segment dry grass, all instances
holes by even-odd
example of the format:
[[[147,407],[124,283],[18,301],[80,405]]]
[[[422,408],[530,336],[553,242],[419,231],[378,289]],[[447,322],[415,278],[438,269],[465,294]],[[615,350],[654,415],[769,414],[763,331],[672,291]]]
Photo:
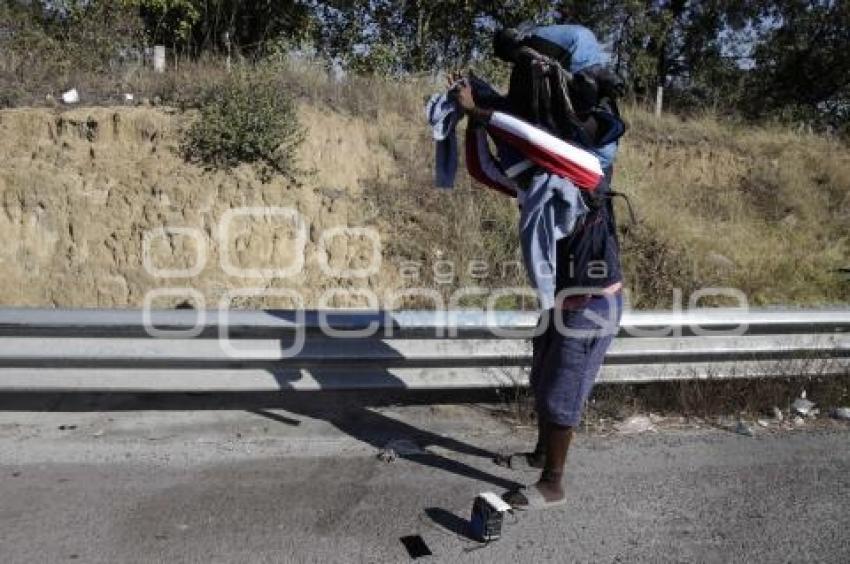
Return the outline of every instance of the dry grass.
[[[802,135],[777,127],[754,127],[721,122],[710,116],[685,121],[669,116],[659,119],[633,108],[626,114],[633,128],[624,143],[618,168],[619,187],[633,196],[646,228],[653,233],[651,246],[663,248],[679,262],[688,263],[688,268],[673,268],[671,273],[687,276],[675,281],[679,286],[729,286],[743,290],[752,304],[823,304],[850,300],[850,285],[835,271],[850,264],[850,150],[840,141],[812,135]],[[652,253],[644,254],[639,246],[629,248],[625,260],[632,285],[642,289]],[[655,301],[663,296],[637,293],[632,298],[636,305],[665,305]],[[650,268],[650,277],[658,274]]]
[[[793,401],[805,390],[807,397],[818,405],[822,415],[826,415],[834,407],[846,406],[850,401],[850,375],[806,378],[770,378],[764,379],[689,381],[658,383],[635,385],[601,385],[596,387],[588,405],[587,416],[591,420],[601,418],[622,419],[635,414],[654,413],[667,416],[672,415],[705,418],[710,418],[739,414],[747,418],[762,417],[776,407],[788,414]]]
[[[680,381],[639,384],[600,384],[595,387],[586,407],[583,424],[593,428],[605,420],[623,420],[633,415],[645,415],[650,413],[667,417],[695,418],[707,421],[714,421],[732,416],[750,420],[772,416],[772,408],[778,408],[786,414],[790,412],[793,401],[805,391],[808,398],[815,402],[823,418],[835,407],[844,407],[850,404],[850,375],[844,376]],[[526,387],[499,390],[497,414],[516,425],[533,427],[537,422],[532,394]]]

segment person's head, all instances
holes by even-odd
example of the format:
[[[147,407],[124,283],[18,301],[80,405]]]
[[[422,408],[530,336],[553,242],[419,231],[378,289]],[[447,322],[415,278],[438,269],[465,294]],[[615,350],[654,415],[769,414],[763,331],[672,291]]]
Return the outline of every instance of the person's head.
[[[496,32],[493,39],[493,50],[495,55],[502,60],[514,64],[517,60],[517,53],[521,45],[521,37],[518,31],[512,28],[503,28]]]

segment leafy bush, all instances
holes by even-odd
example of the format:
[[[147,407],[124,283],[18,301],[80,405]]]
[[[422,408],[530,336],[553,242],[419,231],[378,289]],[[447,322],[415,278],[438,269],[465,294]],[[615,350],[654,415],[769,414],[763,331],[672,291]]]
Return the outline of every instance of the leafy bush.
[[[199,108],[201,117],[188,129],[183,145],[184,155],[189,160],[209,167],[229,169],[242,163],[259,164],[267,178],[276,171],[292,179],[296,171],[295,153],[305,135],[298,121],[293,99],[283,89],[274,69],[254,68],[230,74],[220,82],[209,86],[201,93]]]

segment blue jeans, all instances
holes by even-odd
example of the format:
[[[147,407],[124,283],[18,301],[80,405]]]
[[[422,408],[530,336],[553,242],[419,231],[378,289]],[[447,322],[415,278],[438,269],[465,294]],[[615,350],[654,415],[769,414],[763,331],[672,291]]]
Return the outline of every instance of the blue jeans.
[[[533,355],[530,383],[534,395],[538,417],[548,422],[563,426],[576,427],[580,422],[584,405],[591,392],[606,353],[616,333],[622,313],[622,294],[618,293],[612,296],[597,296],[590,298],[585,306],[577,310],[551,309],[541,313],[541,324],[546,322],[545,331],[542,327],[533,340]]]

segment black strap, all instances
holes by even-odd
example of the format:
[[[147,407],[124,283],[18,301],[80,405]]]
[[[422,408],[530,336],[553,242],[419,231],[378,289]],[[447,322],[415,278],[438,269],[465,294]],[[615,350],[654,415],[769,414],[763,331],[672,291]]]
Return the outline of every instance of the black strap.
[[[603,207],[604,203],[611,200],[615,197],[620,197],[624,199],[626,203],[632,224],[637,224],[637,219],[633,207],[629,198],[626,194],[611,190],[598,190],[593,192],[585,191],[580,191],[586,205],[592,210],[597,210]]]
[[[637,224],[637,219],[633,209],[632,204],[628,196],[624,193],[616,191],[610,190],[606,193],[607,198],[620,197],[626,202],[632,224]]]

